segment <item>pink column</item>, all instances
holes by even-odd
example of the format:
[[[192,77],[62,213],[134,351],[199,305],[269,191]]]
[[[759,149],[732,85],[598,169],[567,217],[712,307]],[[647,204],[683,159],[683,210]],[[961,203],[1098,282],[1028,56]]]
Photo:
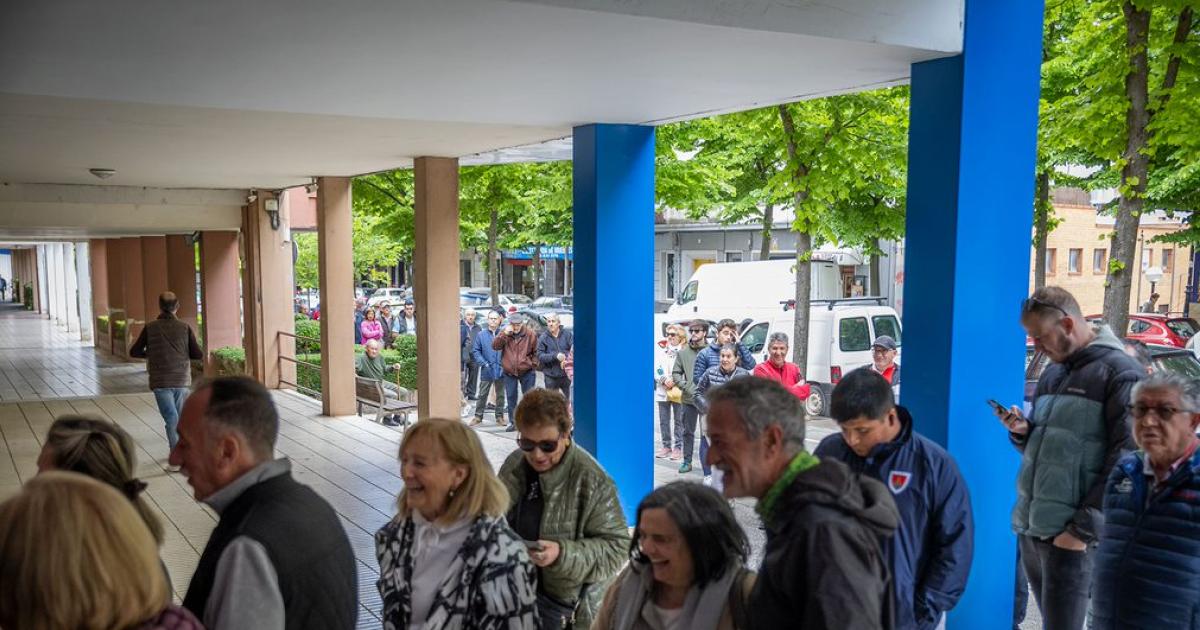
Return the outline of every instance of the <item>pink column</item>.
[[[168,280],[168,268],[167,245],[166,236],[144,236],[140,238],[142,251],[143,275],[143,293],[145,320],[152,320],[160,314],[159,298],[162,293],[171,290]]]
[[[245,259],[243,267],[243,280],[245,339],[248,373],[269,388],[278,388],[282,383],[296,383],[296,367],[292,362],[281,360],[280,356],[295,358],[295,339],[278,333],[294,334],[292,257],[291,243],[284,240],[286,230],[272,228],[266,208],[267,201],[276,199],[270,193],[259,191],[257,200],[244,208],[242,232],[245,246]]]
[[[216,375],[216,368],[213,353],[222,347],[243,345],[241,325],[241,297],[239,293],[238,261],[238,233],[214,231],[202,233],[200,242],[201,276],[202,336],[205,349],[204,371],[207,376]]]
[[[139,336],[147,316],[145,305],[144,273],[145,269],[142,254],[141,239],[137,237],[120,238],[120,257],[121,261],[120,280],[123,286],[124,312],[126,323],[126,338],[123,345],[117,348],[116,352],[123,356],[128,356],[128,346]]]
[[[109,310],[109,299],[107,253],[107,247],[108,241],[104,239],[91,239],[88,244],[89,260],[92,288],[92,309],[93,317],[108,316]],[[111,324],[108,331],[103,334],[95,327],[93,338],[95,347],[100,348],[111,347]],[[91,322],[94,327],[95,322]]]
[[[351,187],[349,178],[319,178],[316,219],[318,231],[319,275],[322,298],[321,325],[321,373],[323,414],[333,416],[354,414],[355,409],[354,356],[353,328],[354,314],[353,305],[354,293],[353,280]]]
[[[197,327],[197,309],[196,260],[195,249],[184,235],[170,235],[166,236],[168,287],[177,295],[179,302],[177,317],[190,324],[193,328]]]
[[[418,157],[414,165],[415,191],[415,249],[414,264],[417,270],[414,281],[414,301],[416,306],[418,363],[418,416],[422,418],[438,417],[457,418],[461,408],[459,337],[458,313],[459,307],[458,285],[459,231],[458,188],[458,160],[451,158]]]

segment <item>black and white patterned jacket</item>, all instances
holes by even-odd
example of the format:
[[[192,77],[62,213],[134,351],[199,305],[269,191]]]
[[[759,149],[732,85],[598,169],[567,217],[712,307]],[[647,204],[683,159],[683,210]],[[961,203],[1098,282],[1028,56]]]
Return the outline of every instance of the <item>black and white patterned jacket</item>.
[[[533,630],[536,626],[536,570],[530,561],[523,543],[511,529],[503,517],[481,515],[476,520],[447,574],[443,576],[415,576],[415,579],[433,579],[442,581],[423,627],[444,630]],[[383,603],[382,615],[385,630],[402,630],[408,628],[411,617],[411,584],[414,579],[412,552],[415,527],[411,517],[402,519],[398,517],[376,532],[376,549],[380,567],[380,575],[377,584]]]

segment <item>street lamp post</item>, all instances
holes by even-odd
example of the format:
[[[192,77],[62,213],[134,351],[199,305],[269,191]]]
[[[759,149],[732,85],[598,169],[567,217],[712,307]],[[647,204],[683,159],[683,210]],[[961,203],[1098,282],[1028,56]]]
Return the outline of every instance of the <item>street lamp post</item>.
[[[1149,267],[1143,271],[1145,276],[1150,283],[1150,295],[1149,302],[1151,305],[1151,311],[1153,310],[1155,301],[1152,299],[1155,294],[1156,283],[1161,280],[1164,274],[1160,267]]]

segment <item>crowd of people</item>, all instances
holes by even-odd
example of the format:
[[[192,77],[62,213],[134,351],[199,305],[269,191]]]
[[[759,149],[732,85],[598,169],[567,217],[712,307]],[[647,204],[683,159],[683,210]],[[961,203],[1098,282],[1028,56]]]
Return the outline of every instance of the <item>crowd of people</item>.
[[[557,326],[536,337],[521,320],[489,312],[486,328],[464,318],[464,343],[478,369],[479,400],[503,382],[496,414],[517,432],[516,448],[495,472],[470,421],[424,418],[404,432],[397,455],[402,481],[395,514],[375,535],[384,628],[427,628],[651,630],[769,628],[937,629],[964,592],[975,552],[970,492],[951,454],[915,430],[914,418],[896,399],[894,370],[882,360],[849,372],[834,386],[828,409],[839,430],[806,451],[805,384],[798,368],[787,362],[787,336],[768,339],[768,361],[758,366],[739,342],[734,322],[720,321],[711,344],[706,321],[670,328],[655,368],[663,455],[690,465],[696,422],[702,422],[701,458],[713,475],[706,484],[676,480],[644,496],[627,524],[614,481],[593,456],[575,442],[568,384],[534,388],[523,381],[532,370],[571,372],[571,336]],[[248,378],[225,377],[199,383],[183,403],[171,456],[199,500],[220,516],[179,606],[172,603],[169,575],[158,553],[164,529],[145,500],[130,436],[107,420],[70,416],[56,419],[44,440],[36,477],[0,507],[0,628],[353,628],[359,603],[355,556],[339,518],[328,502],[292,477],[290,460],[273,456],[280,421],[269,391]],[[1019,542],[1019,562],[1048,630],[1079,630],[1090,616],[1092,628],[1200,628],[1195,609],[1200,598],[1200,383],[1169,373],[1147,373],[1109,329],[1088,324],[1071,294],[1049,286],[1022,303],[1020,324],[1053,363],[1042,373],[1030,411],[1016,406],[995,411],[1022,457],[1011,524]],[[761,564],[751,571],[747,533],[733,515],[730,499],[751,497],[767,537]],[[886,360],[895,343],[881,337],[874,356]],[[368,351],[377,353],[381,339],[369,338]]]

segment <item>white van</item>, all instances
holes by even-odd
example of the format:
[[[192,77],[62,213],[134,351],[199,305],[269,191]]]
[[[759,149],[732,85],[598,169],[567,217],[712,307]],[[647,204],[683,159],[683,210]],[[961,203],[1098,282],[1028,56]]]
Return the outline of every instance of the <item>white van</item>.
[[[894,309],[882,304],[884,298],[851,298],[841,300],[813,301],[810,310],[809,337],[807,366],[802,375],[812,386],[812,391],[806,403],[806,410],[810,416],[826,416],[833,386],[848,372],[872,363],[872,342],[879,335],[889,335],[901,346],[901,323]],[[792,347],[794,323],[794,312],[777,309],[777,314],[768,319],[756,319],[742,328],[740,340],[759,362],[767,360],[767,342],[771,333],[782,332],[786,334]]]
[[[680,292],[676,302],[667,309],[668,319],[699,318],[717,320],[728,318],[741,321],[747,318],[762,319],[773,317],[782,310],[784,302],[795,298],[795,260],[769,260],[737,263],[711,263],[700,266]],[[815,260],[811,264],[811,300],[842,298],[841,272],[833,261]]]

